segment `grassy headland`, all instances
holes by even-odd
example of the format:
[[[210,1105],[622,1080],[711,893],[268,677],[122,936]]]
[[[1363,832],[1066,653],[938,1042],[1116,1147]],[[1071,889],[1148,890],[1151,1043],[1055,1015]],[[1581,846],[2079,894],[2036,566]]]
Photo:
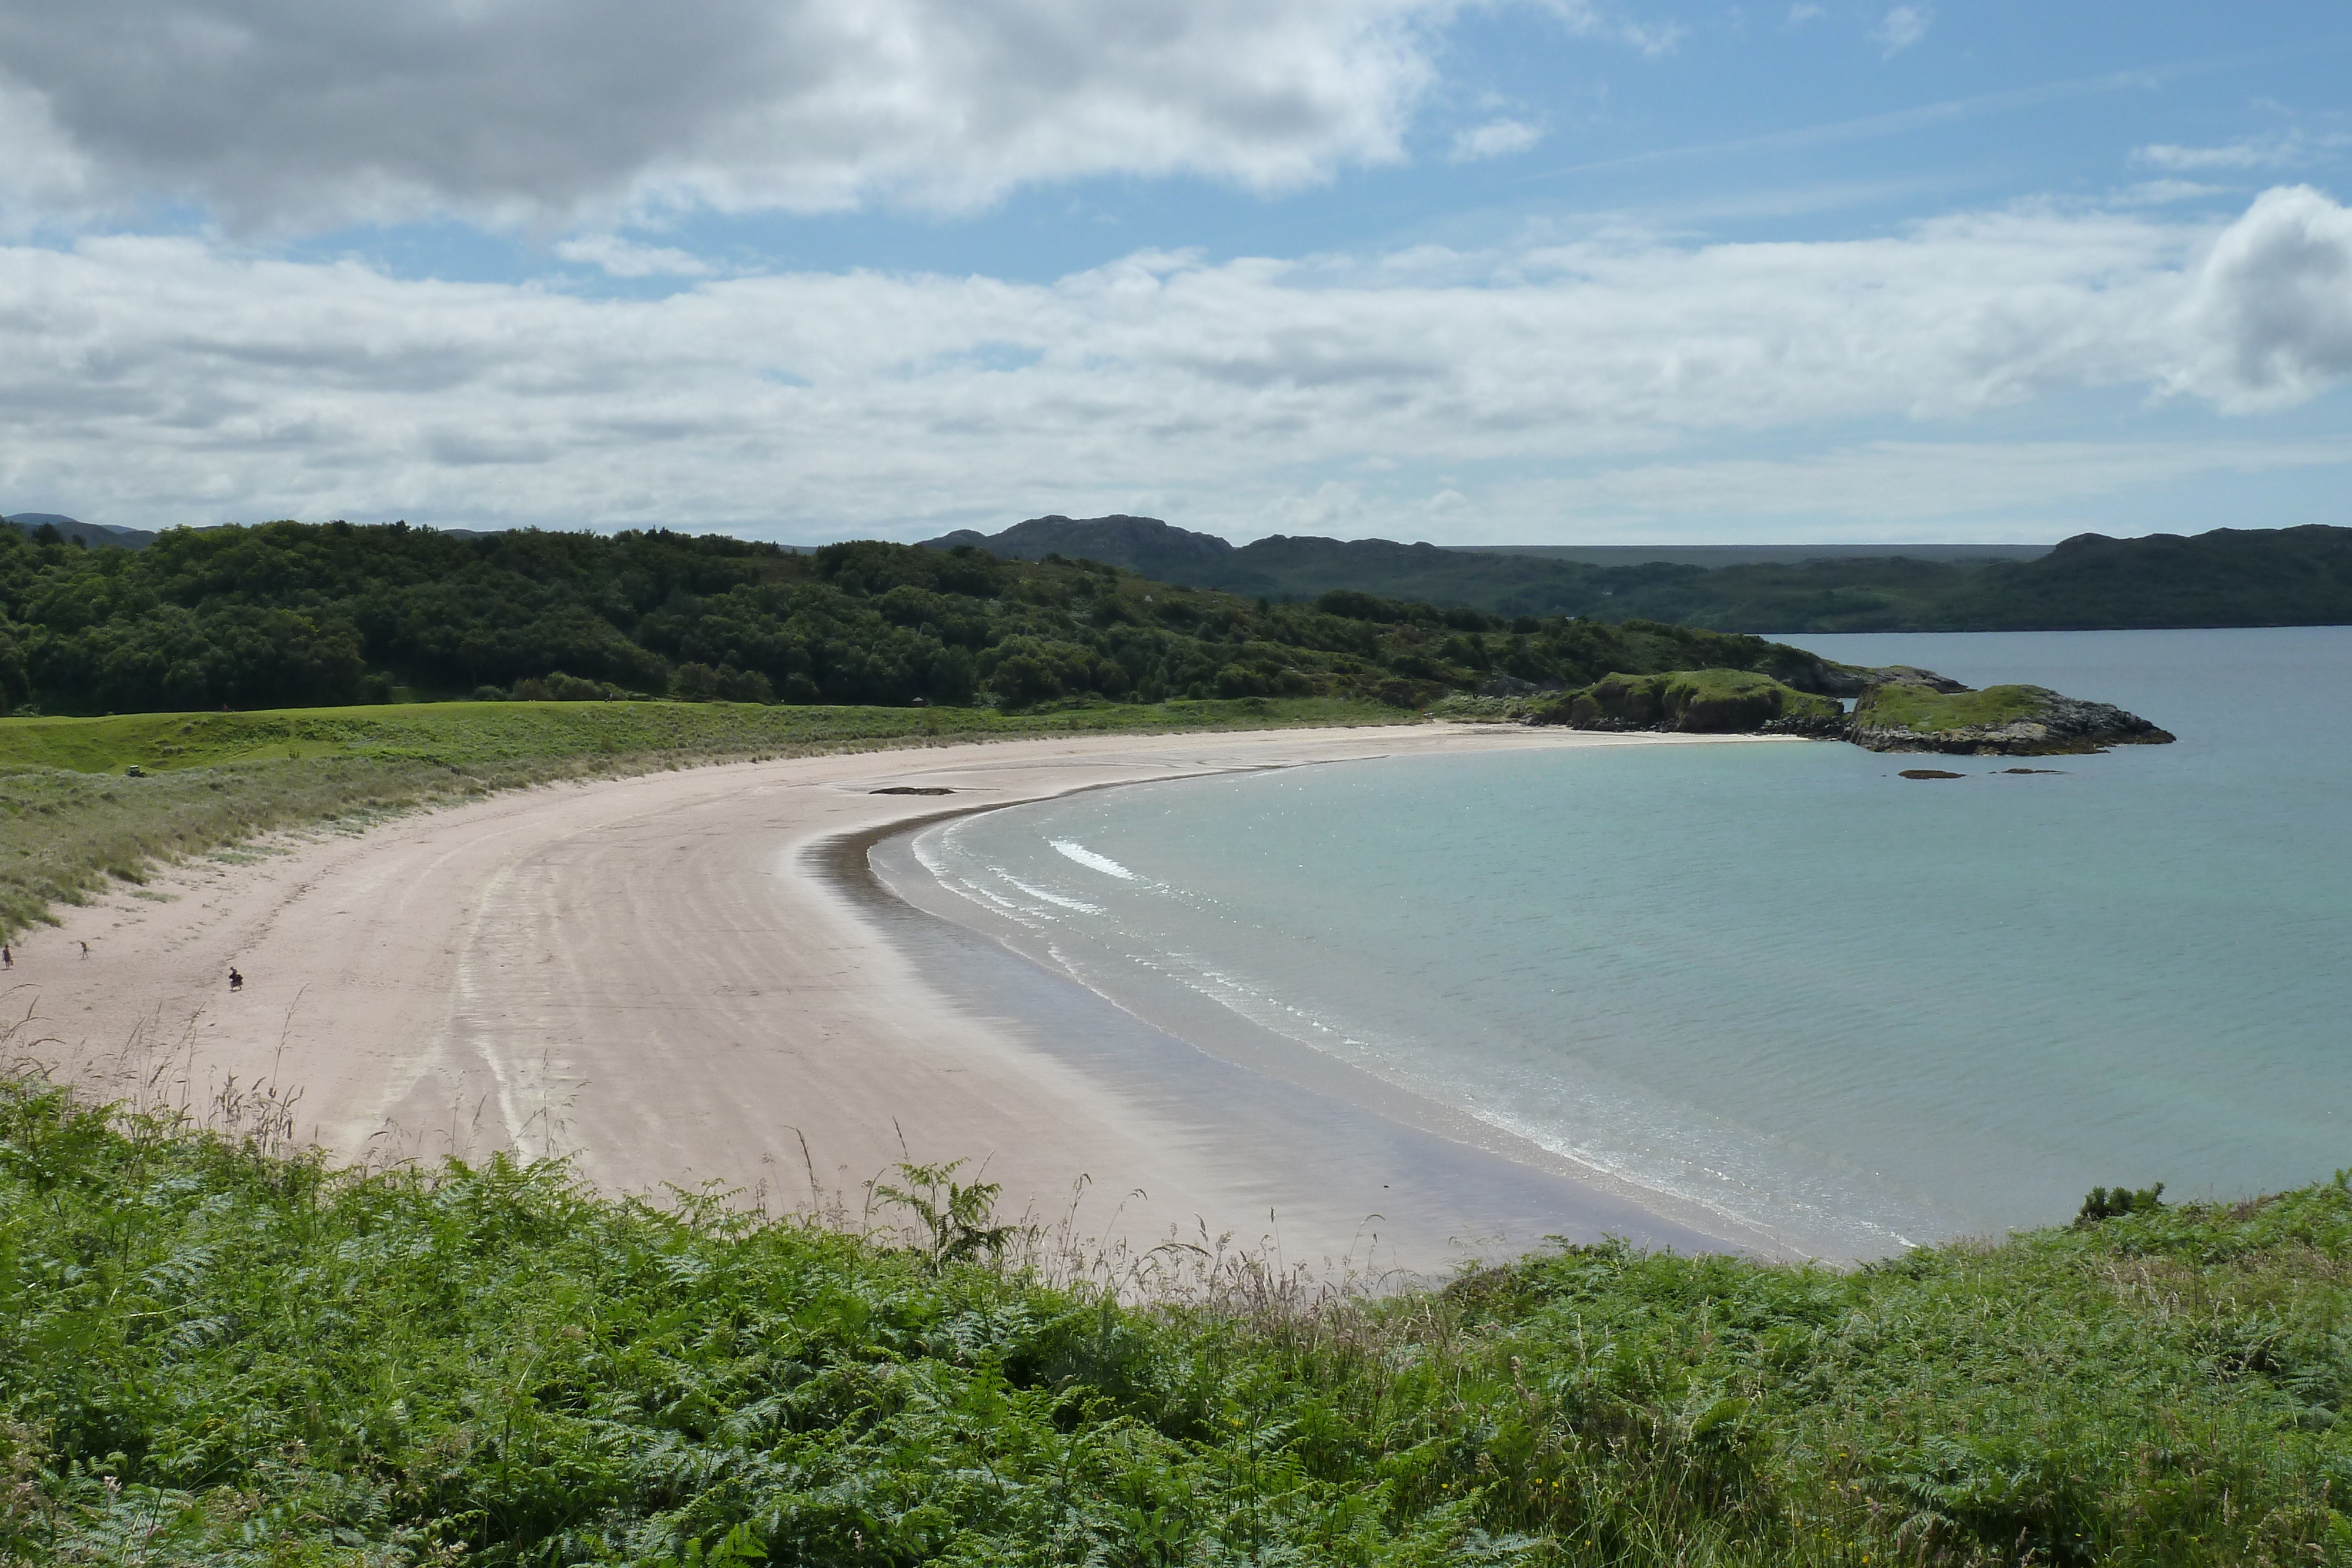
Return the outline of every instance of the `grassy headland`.
[[[849,1223],[752,1217],[704,1195],[651,1203],[595,1197],[551,1165],[341,1172],[226,1130],[106,1112],[23,1077],[0,1082],[0,1551],[34,1562],[170,1564],[941,1563],[2310,1563],[2352,1556],[2352,1431],[2340,1419],[2352,1386],[2352,1197],[2341,1181],[2236,1207],[2147,1207],[2000,1244],[1950,1244],[1852,1273],[1595,1248],[1552,1251],[1430,1291],[1320,1296],[1242,1263],[1172,1254],[1118,1298],[1018,1245],[992,1255],[981,1201],[898,1239]]]
[[[100,718],[0,718],[0,937],[20,933],[59,902],[77,903],[106,883],[143,883],[155,862],[214,852],[273,830],[338,821],[360,824],[385,813],[559,779],[605,777],[730,759],[1052,735],[1406,722],[1415,716],[1379,703],[1309,697],[1133,704],[1088,703],[1005,714],[991,708],[814,707],[751,705],[596,702],[447,703],[230,713],[136,714]]]
[[[1994,727],[2032,717],[2053,695],[2043,687],[2013,685],[1955,693],[1939,692],[1923,685],[1889,685],[1874,687],[1857,705],[1857,715],[1877,727],[1912,730],[1921,735],[1979,727]]]

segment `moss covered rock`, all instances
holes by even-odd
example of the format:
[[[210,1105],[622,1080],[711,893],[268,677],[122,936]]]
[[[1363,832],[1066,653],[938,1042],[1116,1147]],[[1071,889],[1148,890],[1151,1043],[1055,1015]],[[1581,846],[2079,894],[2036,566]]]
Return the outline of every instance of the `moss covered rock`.
[[[2116,744],[2167,744],[2177,737],[2147,720],[2110,705],[2070,698],[2041,686],[2015,685],[1947,693],[1916,684],[1891,684],[1873,686],[1857,702],[1847,738],[1871,750],[1982,755],[2042,755],[2098,751]]]

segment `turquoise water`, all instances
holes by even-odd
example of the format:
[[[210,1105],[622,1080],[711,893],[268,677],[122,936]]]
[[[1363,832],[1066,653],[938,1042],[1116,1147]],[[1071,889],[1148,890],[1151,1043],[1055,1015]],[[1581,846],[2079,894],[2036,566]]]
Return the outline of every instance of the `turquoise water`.
[[[1819,1255],[1868,1256],[1948,1235],[2063,1220],[2091,1185],[2167,1183],[2171,1195],[2238,1196],[2321,1177],[2352,1162],[2351,996],[2352,628],[1801,639],[1831,657],[1921,664],[1980,685],[2024,678],[2135,709],[2179,734],[2179,744],[2041,762],[2062,773],[2011,777],[1996,758],[1943,759],[1964,779],[1916,783],[1895,774],[1919,762],[1824,742],[1605,748],[1388,760],[1139,786],[977,815],[927,831],[914,852],[982,920],[1146,1017],[1230,1017],[1233,1051],[1267,1029],[1696,1213]]]

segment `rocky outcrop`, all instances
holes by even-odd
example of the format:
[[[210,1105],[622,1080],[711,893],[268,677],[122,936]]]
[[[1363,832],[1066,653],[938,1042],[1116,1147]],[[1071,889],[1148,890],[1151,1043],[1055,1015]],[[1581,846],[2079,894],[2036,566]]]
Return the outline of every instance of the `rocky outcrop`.
[[[1708,669],[1642,675],[1612,674],[1590,686],[1568,692],[1536,710],[1528,722],[1595,730],[1729,733],[1833,734],[1843,727],[1843,716],[1837,703],[1829,697],[1801,692],[1767,675],[1747,671]]]
[[[2116,745],[2169,743],[2177,737],[2147,720],[2111,705],[2072,698],[2036,685],[2005,685],[1981,690],[1934,691],[1917,685],[1879,685],[1865,693],[1855,706],[1846,738],[1868,749],[1968,755],[2033,756],[2101,751]]]
[[[1878,667],[1860,666],[1815,658],[1811,669],[1785,672],[1776,669],[1772,673],[1796,688],[1844,699],[1858,698],[1874,687],[1888,685],[1917,686],[1946,694],[1969,690],[1963,684],[1923,668],[1901,664]]]
[[[1643,675],[1612,674],[1591,685],[1537,702],[1523,722],[1594,730],[1776,734],[1847,740],[1874,751],[2028,756],[2098,751],[2116,745],[2165,743],[2176,738],[2149,721],[2110,705],[2070,698],[2040,686],[2007,685],[1979,691],[1929,671],[1901,665],[1871,669],[1822,663],[1832,680],[1868,676],[1851,716],[1832,698],[1749,670],[1706,669]]]

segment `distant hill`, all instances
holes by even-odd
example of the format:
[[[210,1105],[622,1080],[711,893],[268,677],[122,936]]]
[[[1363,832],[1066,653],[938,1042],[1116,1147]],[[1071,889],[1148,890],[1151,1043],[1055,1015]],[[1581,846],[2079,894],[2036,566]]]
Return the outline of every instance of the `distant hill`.
[[[45,526],[52,527],[68,542],[77,539],[92,548],[110,545],[134,550],[142,549],[157,537],[153,532],[103,525],[88,524],[64,515],[43,513],[19,513],[0,519],[31,535]]]
[[[1612,567],[1662,563],[1710,568],[1768,563],[1799,563],[1811,560],[1902,558],[1935,561],[1987,561],[1998,559],[2032,559],[2051,553],[2051,545],[1921,543],[1906,544],[1822,544],[1771,545],[1504,545],[1441,547],[1468,553],[1520,555]]]
[[[1567,614],[1615,622],[1642,618],[1723,631],[1769,632],[2142,628],[2352,623],[2352,529],[2317,526],[2119,539],[2086,533],[2053,547],[1719,547],[1727,552],[1769,551],[1777,558],[1707,567],[1689,562],[1704,548],[1559,547],[1583,559],[1511,551],[1276,536],[1243,547],[1150,518],[1036,518],[991,536],[963,529],[928,546],[975,545],[1011,559],[1090,559],[1170,581],[1276,601],[1306,600],[1337,589],[1512,615]],[[1604,549],[1670,558],[1607,565]],[[1817,559],[1787,554],[1811,548],[1856,552]]]
[[[2219,529],[2192,537],[2158,535],[2128,540],[2081,534],[2035,560],[1981,563],[1855,559],[1727,568],[1659,582],[1622,597],[1611,615],[1656,617],[1700,626],[1789,633],[1836,632],[2139,629],[2352,623],[2352,528],[2311,526],[2278,530]]]
[[[1307,600],[1336,587],[1392,598],[1470,606],[1493,613],[1514,615],[1570,612],[1599,596],[1596,587],[1617,580],[1580,563],[1444,549],[1432,544],[1274,536],[1238,549],[1221,538],[1177,528],[1159,519],[1123,516],[1082,519],[1054,516],[1030,519],[991,536],[963,529],[923,543],[929,549],[971,544],[1009,559],[1041,560],[1051,555],[1096,560],[1161,580],[1267,599]]]

